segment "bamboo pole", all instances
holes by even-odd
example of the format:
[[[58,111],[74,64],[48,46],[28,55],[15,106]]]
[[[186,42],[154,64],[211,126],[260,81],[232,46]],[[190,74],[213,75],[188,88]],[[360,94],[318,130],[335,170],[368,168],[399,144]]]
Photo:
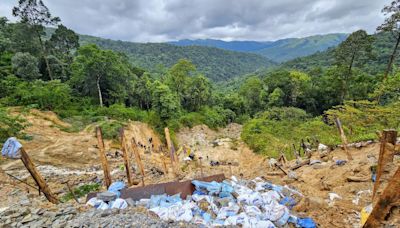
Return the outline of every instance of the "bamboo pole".
[[[128,185],[129,187],[133,185],[132,181],[131,168],[126,143],[124,132],[124,129],[122,128],[121,127],[119,133],[120,137],[121,147],[123,154],[124,165],[126,170],[126,173],[128,181]]]
[[[337,117],[335,117],[335,123],[337,127],[340,134],[341,139],[342,141],[343,147],[346,153],[348,160],[353,160],[353,159],[349,151],[347,146],[348,144],[348,142],[343,129],[342,126],[340,119]]]
[[[52,203],[56,204],[60,202],[59,201],[56,197],[51,191],[43,177],[40,174],[33,163],[31,159],[27,153],[23,148],[20,149],[21,159],[22,161],[25,166],[35,181],[39,188],[39,191],[42,191],[47,199]]]
[[[96,129],[96,136],[98,141],[99,155],[101,161],[104,174],[104,179],[106,187],[108,188],[111,184],[112,183],[110,171],[106,155],[105,154],[105,149],[104,142],[103,140],[101,127],[97,126]]]
[[[145,185],[144,182],[145,175],[144,168],[139,152],[137,146],[136,142],[134,138],[132,138],[132,142],[131,143],[132,147],[132,151],[134,152],[136,162],[140,169],[142,176],[142,183],[143,187]]]

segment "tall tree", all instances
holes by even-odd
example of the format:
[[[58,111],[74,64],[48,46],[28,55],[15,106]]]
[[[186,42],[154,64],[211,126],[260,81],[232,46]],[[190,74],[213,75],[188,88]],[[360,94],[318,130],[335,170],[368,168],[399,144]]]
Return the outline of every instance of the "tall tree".
[[[397,54],[397,50],[400,42],[400,29],[399,25],[400,21],[400,0],[395,0],[391,2],[391,4],[386,6],[382,9],[382,13],[387,17],[382,25],[378,26],[377,31],[380,32],[391,32],[395,38],[397,40],[396,41],[386,69],[383,80],[386,81],[388,76],[392,69],[393,64]]]
[[[47,49],[51,51],[52,57],[61,69],[61,79],[66,80],[68,79],[69,73],[68,66],[72,63],[73,59],[73,52],[79,48],[79,37],[73,30],[69,29],[63,25],[61,23],[52,35],[50,39],[46,43]],[[52,62],[51,60],[48,62]]]
[[[203,105],[207,104],[211,96],[211,85],[208,79],[202,75],[199,75],[194,77],[189,81],[188,86],[185,92],[186,92],[184,106],[187,110],[192,111],[198,111],[202,105]]]
[[[152,100],[153,108],[160,116],[163,120],[164,120],[178,116],[181,107],[179,101],[178,96],[177,98],[176,93],[172,92],[170,88],[166,85],[157,80],[158,81],[155,81],[153,85],[152,96]]]
[[[348,84],[350,79],[352,75],[352,69],[355,63],[361,64],[365,62],[368,58],[372,56],[372,49],[373,37],[369,35],[363,30],[359,30],[354,32],[343,42],[336,48],[335,53],[335,58],[336,64],[342,72],[342,92],[341,97],[342,103],[347,96],[348,90]]]
[[[52,16],[49,10],[45,5],[42,0],[19,0],[18,4],[19,5],[13,8],[13,15],[20,18],[21,22],[29,25],[34,29],[34,34],[38,38],[42,51],[42,56],[46,64],[47,72],[51,81],[53,78],[52,73],[49,62],[47,56],[47,51],[44,43],[42,39],[42,35],[44,34],[44,26],[52,26],[56,25],[60,22],[60,18],[56,17],[52,17]]]
[[[193,63],[186,59],[180,59],[178,62],[169,69],[166,80],[166,83],[171,90],[175,92],[176,92],[179,97],[181,103],[182,103],[184,98],[185,90],[187,88],[189,81],[189,77],[195,73],[196,69],[196,68],[193,64]]]
[[[115,103],[124,103],[126,100],[129,92],[133,86],[131,82],[134,76],[134,75],[131,71],[131,67],[126,57],[109,50],[101,50],[95,45],[94,44],[83,46],[78,49],[78,54],[72,65],[72,75],[70,83],[75,90],[80,94],[85,96],[88,95],[98,99],[99,105],[102,106],[105,104],[109,105]]]

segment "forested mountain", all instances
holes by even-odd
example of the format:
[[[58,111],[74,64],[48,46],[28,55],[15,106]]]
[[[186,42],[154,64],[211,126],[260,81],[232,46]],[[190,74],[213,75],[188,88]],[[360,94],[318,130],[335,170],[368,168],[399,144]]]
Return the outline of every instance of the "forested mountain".
[[[373,35],[372,52],[372,56],[367,60],[367,63],[360,66],[364,71],[374,74],[383,73],[387,65],[387,61],[388,61],[393,50],[394,45],[396,42],[396,38],[390,33],[379,33]],[[336,48],[330,48],[327,50],[322,52],[318,52],[314,54],[309,56],[301,57],[291,60],[282,64],[284,68],[301,70],[306,71],[317,68],[326,68],[332,66],[335,62],[335,56],[334,56]],[[400,64],[399,58],[395,63]]]
[[[263,42],[253,41],[226,41],[209,39],[187,40],[174,41],[169,43],[179,46],[204,46],[215,47],[229,50],[245,52],[252,52],[260,54],[276,62],[282,62],[296,58],[313,54],[319,51],[323,51],[331,47],[336,46],[344,40],[345,40],[348,34],[337,33],[335,34],[318,35],[301,38],[295,38],[283,39],[275,41],[267,41]]]
[[[215,47],[228,50],[246,52],[256,51],[265,48],[274,43],[273,41],[267,41],[263,42],[255,41],[227,41],[212,39],[195,39],[197,40],[183,39],[185,40],[172,41],[168,43],[173,44],[179,46],[202,46]]]
[[[197,67],[198,71],[214,81],[221,81],[245,74],[253,72],[261,68],[267,68],[276,64],[265,57],[256,54],[230,51],[211,47],[191,46],[186,47],[173,45],[165,43],[137,43],[121,41],[117,41],[84,35],[80,35],[80,41],[81,45],[92,43],[96,44],[102,48],[109,49],[115,51],[121,52],[127,55],[133,65],[141,67],[150,71],[156,71],[166,67],[170,67],[180,59],[184,58],[189,60]]]

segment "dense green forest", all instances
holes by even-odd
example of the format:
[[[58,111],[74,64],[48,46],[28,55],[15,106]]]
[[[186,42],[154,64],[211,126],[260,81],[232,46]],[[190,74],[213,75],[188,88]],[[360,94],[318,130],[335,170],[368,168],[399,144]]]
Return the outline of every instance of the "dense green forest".
[[[399,129],[400,125],[400,72],[396,70],[397,58],[396,41],[400,40],[400,32],[393,29],[393,21],[400,17],[388,18],[380,28],[377,35],[369,35],[363,30],[356,31],[337,47],[305,58],[300,58],[270,69],[254,71],[270,62],[255,55],[238,53],[212,48],[198,47],[186,48],[165,44],[134,44],[88,37],[84,38],[62,25],[59,17],[53,17],[42,1],[21,1],[12,12],[19,20],[13,24],[4,17],[0,19],[0,124],[0,139],[21,134],[25,120],[9,115],[6,107],[17,106],[53,111],[72,124],[72,128],[63,130],[76,131],[81,129],[87,124],[96,122],[105,128],[106,137],[116,137],[117,129],[130,120],[138,120],[148,123],[161,133],[165,125],[170,127],[172,134],[181,127],[205,124],[213,128],[221,127],[232,122],[244,123],[242,138],[257,152],[274,156],[281,152],[290,153],[291,144],[307,138],[317,138],[323,143],[332,145],[339,143],[332,121],[333,116],[341,118],[351,141],[375,138],[375,131],[387,127]],[[215,84],[210,78],[217,81],[227,74],[247,74],[231,82]],[[47,35],[45,27],[54,27],[55,31]]]
[[[126,54],[132,65],[144,68],[154,73],[161,74],[166,67],[170,67],[181,59],[186,59],[192,62],[200,73],[204,74],[208,78],[214,81],[224,81],[245,74],[253,72],[260,68],[267,68],[277,64],[272,61],[262,56],[256,54],[237,52],[219,49],[211,47],[193,46],[182,47],[164,43],[135,43],[131,42],[117,41],[84,35],[80,35],[80,43],[83,45],[93,43],[104,49],[108,49]]]

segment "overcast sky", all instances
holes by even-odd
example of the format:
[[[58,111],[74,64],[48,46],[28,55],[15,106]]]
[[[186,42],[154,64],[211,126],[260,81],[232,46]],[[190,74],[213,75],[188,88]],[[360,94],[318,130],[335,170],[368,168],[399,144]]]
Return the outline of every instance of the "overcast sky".
[[[184,39],[203,39],[208,38],[228,40],[258,40],[263,41],[294,37],[302,37],[319,34],[342,32],[349,33],[358,29],[365,29],[371,34],[384,19],[380,9],[391,0],[43,0],[53,15],[61,18],[63,24],[79,33],[121,40],[141,42],[157,42]],[[0,15],[11,18],[11,9],[19,1],[15,0],[0,0]]]

